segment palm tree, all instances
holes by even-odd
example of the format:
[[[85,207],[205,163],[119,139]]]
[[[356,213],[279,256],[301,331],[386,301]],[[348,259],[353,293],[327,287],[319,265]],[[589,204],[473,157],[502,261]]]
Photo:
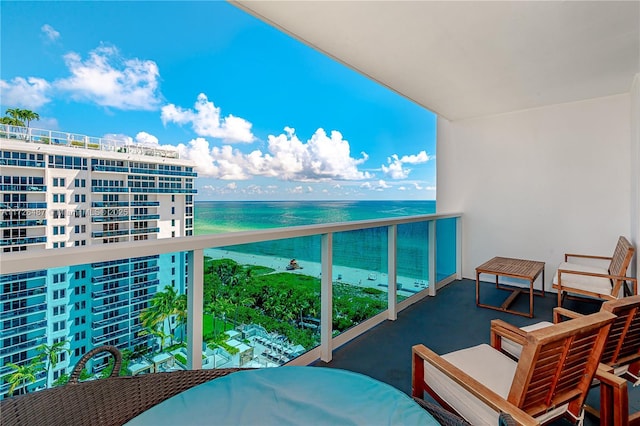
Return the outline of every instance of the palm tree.
[[[41,352],[39,359],[42,360],[46,360],[47,382],[47,387],[49,387],[49,374],[51,370],[57,365],[59,358],[59,354],[63,352],[70,353],[70,350],[65,347],[68,343],[69,342],[65,340],[57,342],[51,345],[48,345],[44,343],[35,348]]]
[[[183,294],[176,297],[175,308],[176,322],[176,326],[181,326],[181,342],[184,341],[184,326],[187,321],[187,294]]]
[[[40,119],[39,114],[35,112],[30,110],[22,109],[19,113],[19,118],[24,121],[26,121],[26,127],[29,128],[30,124],[30,122],[36,120],[36,121]]]
[[[177,313],[176,308],[178,301],[178,295],[175,289],[167,284],[164,291],[157,292],[150,301],[150,306],[149,306],[141,312],[140,319],[143,326],[149,329],[154,329],[159,326],[164,328],[162,323],[167,320],[168,324],[168,328],[170,332],[169,336],[172,338],[174,333],[174,328],[171,324],[170,317]]]
[[[241,295],[237,295],[235,303],[234,325],[238,326],[238,310],[239,306],[243,306],[244,307],[249,306],[255,303],[255,301],[253,298]]]
[[[10,123],[4,123],[6,124],[10,124],[16,126],[25,126],[24,122],[21,118],[21,112],[22,110],[18,108],[8,108],[5,113],[8,115],[4,118],[6,118],[13,121]]]
[[[170,335],[166,334],[163,330],[161,326],[156,325],[152,327],[146,327],[138,333],[141,336],[148,335],[152,335],[160,340],[160,352],[164,349],[165,342],[167,337],[170,337]]]
[[[12,117],[6,116],[1,118],[0,119],[0,124],[4,124],[12,126],[20,126],[25,123],[20,122],[18,119]]]
[[[204,307],[204,312],[211,315],[212,316],[213,326],[213,333],[212,333],[215,337],[216,333],[215,321],[217,309],[217,305],[215,301],[209,301]]]
[[[11,384],[8,390],[8,395],[13,395],[14,390],[18,387],[23,390],[24,394],[28,393],[28,385],[35,382],[37,373],[42,370],[42,364],[38,361],[32,361],[31,363],[23,365],[19,365],[11,363],[5,365],[15,370],[13,373],[9,373],[5,378],[6,381]]]
[[[223,321],[223,334],[226,330],[226,315],[230,312],[233,305],[228,298],[220,298],[216,300],[217,307],[217,311],[221,313]]]

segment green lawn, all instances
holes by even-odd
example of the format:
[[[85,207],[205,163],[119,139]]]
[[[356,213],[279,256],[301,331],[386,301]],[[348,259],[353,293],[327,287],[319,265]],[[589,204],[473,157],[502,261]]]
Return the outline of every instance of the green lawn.
[[[206,336],[214,331],[213,326],[213,316],[209,314],[203,314],[203,335]],[[226,322],[226,328],[223,328],[224,324],[221,318],[216,318],[215,324],[217,333],[221,333],[221,332],[233,329],[233,324],[229,321]]]

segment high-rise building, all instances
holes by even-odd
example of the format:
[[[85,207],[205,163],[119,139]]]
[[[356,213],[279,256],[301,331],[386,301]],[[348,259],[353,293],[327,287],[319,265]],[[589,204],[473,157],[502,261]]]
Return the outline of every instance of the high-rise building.
[[[1,254],[48,249],[64,250],[69,247],[187,236],[193,233],[194,170],[191,162],[179,159],[176,151],[132,145],[64,133],[0,126],[0,167]],[[49,346],[66,340],[69,353],[62,353],[54,369],[40,373],[30,388],[42,387],[68,372],[85,352],[96,346],[109,343],[123,349],[151,345],[153,337],[141,331],[140,314],[156,291],[172,285],[180,295],[187,284],[185,253],[176,253],[33,271],[21,274],[0,275],[0,304],[0,378],[13,371],[7,364],[26,365],[42,353],[37,348],[41,343]],[[93,370],[98,371],[107,364],[104,358],[93,363]],[[5,380],[0,387],[0,398],[6,395],[9,385]]]

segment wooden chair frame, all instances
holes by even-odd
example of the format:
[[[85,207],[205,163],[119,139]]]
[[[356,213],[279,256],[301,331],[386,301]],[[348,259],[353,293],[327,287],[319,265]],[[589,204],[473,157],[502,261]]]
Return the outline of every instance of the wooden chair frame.
[[[628,401],[627,382],[622,378],[627,377],[634,382],[640,374],[640,295],[636,295],[602,303],[601,311],[613,313],[617,317],[612,324],[607,339],[601,360],[601,365],[596,374],[597,383],[600,382],[601,399],[600,404],[601,408],[600,412],[591,407],[586,407],[589,413],[600,418],[603,425],[627,426],[626,425],[640,426],[640,411],[628,416]],[[554,323],[558,323],[565,318],[576,318],[583,315],[563,308],[554,308]]]
[[[564,253],[565,264],[571,258],[605,260],[609,260],[610,264],[608,270],[608,274],[603,274],[567,269],[557,269],[557,282],[551,286],[558,290],[558,306],[561,307],[563,298],[566,293],[571,293],[607,300],[613,300],[617,299],[621,289],[626,282],[630,282],[632,286],[632,295],[638,294],[637,283],[637,278],[625,276],[636,249],[631,244],[624,236],[620,236],[612,257],[569,253]],[[611,292],[607,294],[595,292],[573,287],[569,285],[563,285],[562,280],[563,275],[578,275],[609,279],[612,285]]]
[[[569,413],[573,421],[581,415],[585,398],[596,371],[614,315],[608,312],[601,312],[528,333],[499,320],[493,320],[491,324],[491,342],[494,349],[500,350],[500,338],[504,336],[521,344],[523,349],[507,399],[497,394],[486,386],[423,345],[417,345],[412,348],[412,396],[422,397],[425,391],[446,408],[459,414],[455,408],[445,402],[430,386],[425,377],[425,363],[429,364],[497,413],[507,413],[520,425],[536,425],[541,423],[535,418],[550,410],[568,403],[568,410],[553,418]]]

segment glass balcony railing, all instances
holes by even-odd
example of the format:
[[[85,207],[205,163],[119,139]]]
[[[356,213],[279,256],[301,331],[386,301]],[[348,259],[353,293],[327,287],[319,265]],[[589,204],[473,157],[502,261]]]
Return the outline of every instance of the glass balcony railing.
[[[99,344],[113,344],[127,352],[125,370],[130,374],[177,369],[306,365],[316,360],[331,361],[332,350],[386,320],[394,320],[398,312],[426,296],[436,294],[437,287],[460,276],[460,214],[415,216],[400,218],[281,228],[244,232],[99,245],[50,251],[42,258],[36,250],[2,256],[0,282],[6,287],[28,276],[47,281],[48,303],[0,314],[0,319],[13,318],[16,314],[27,315],[28,324],[42,324],[42,314],[66,304],[66,317],[47,314],[47,328],[30,331],[29,340],[57,332],[68,338],[70,352],[69,365],[74,365],[85,351]],[[105,369],[105,361],[96,360],[92,374]],[[37,356],[34,347],[24,348],[25,353],[27,358]],[[173,306],[168,315],[161,306]],[[34,300],[27,293],[20,300]]]

